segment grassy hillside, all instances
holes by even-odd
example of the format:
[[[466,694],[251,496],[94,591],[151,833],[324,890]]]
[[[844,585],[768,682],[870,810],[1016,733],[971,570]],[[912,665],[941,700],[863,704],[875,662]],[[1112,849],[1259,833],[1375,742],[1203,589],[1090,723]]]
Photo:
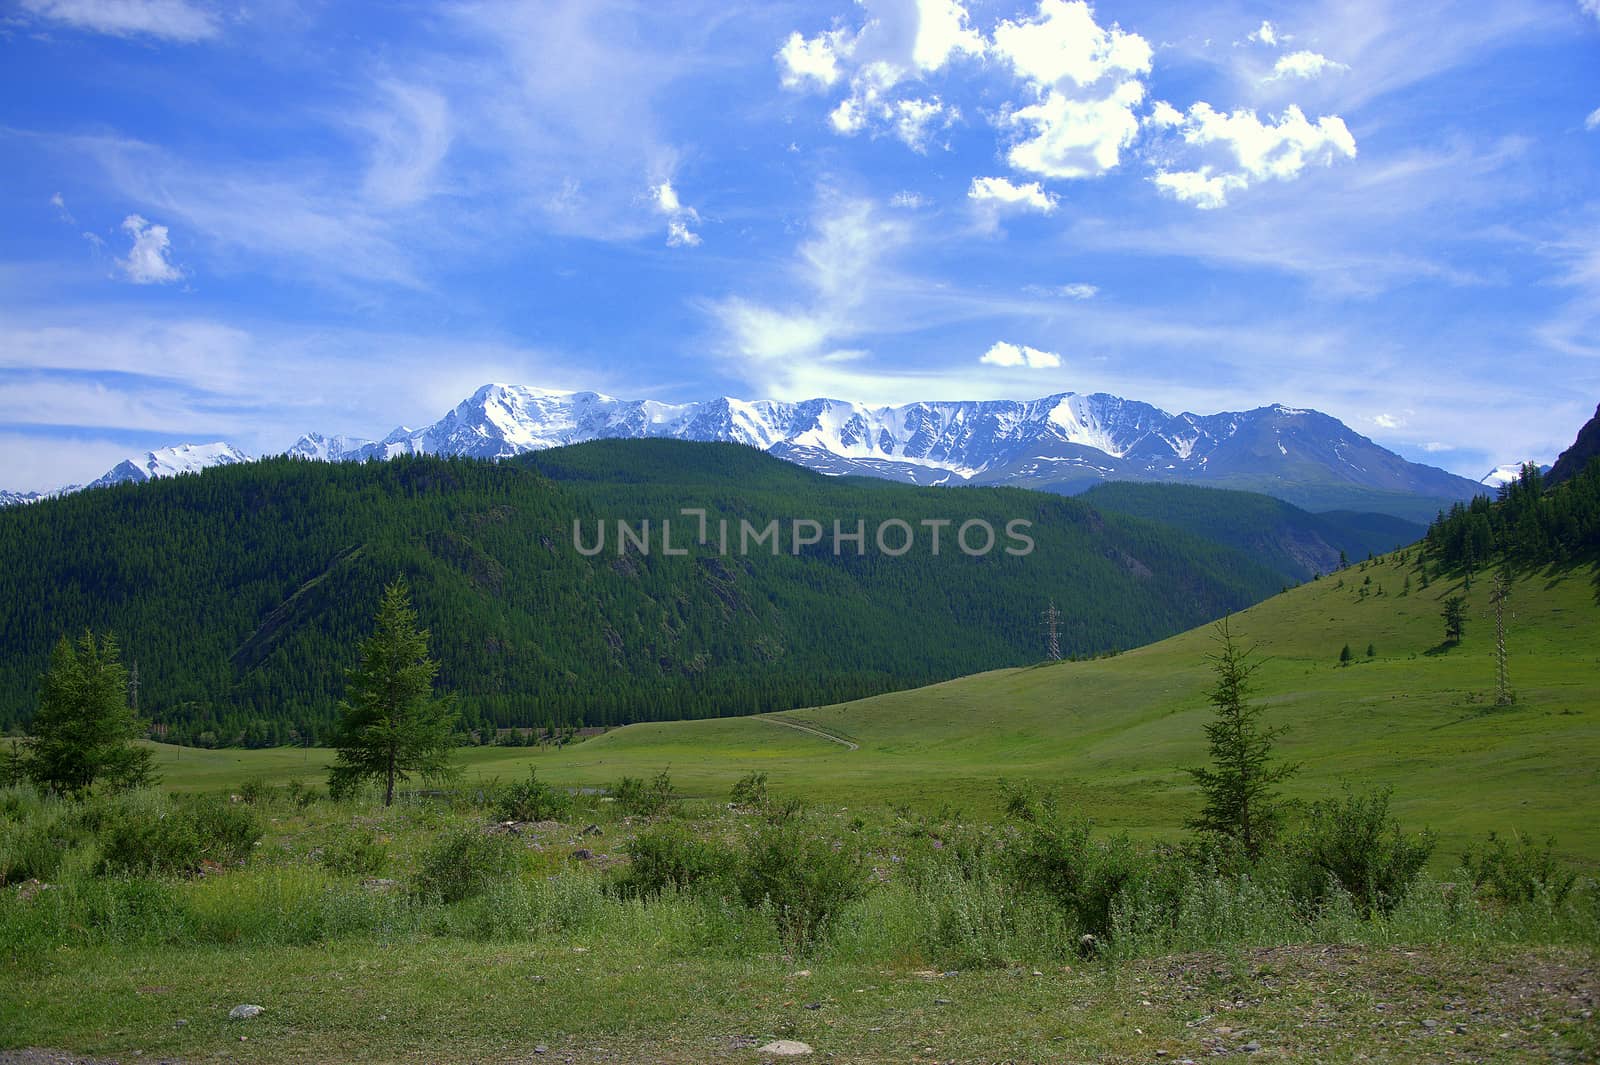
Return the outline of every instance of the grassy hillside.
[[[1236,627],[1269,658],[1258,675],[1270,722],[1292,727],[1279,749],[1306,766],[1285,790],[1304,799],[1336,791],[1342,782],[1392,785],[1401,818],[1442,834],[1441,862],[1492,829],[1554,834],[1564,853],[1600,861],[1600,831],[1592,815],[1600,800],[1600,613],[1587,569],[1526,576],[1515,583],[1508,641],[1518,704],[1507,711],[1492,707],[1494,675],[1487,584],[1437,580],[1423,590],[1409,568],[1390,556],[1288,591],[1236,616]],[[530,763],[561,784],[594,785],[667,767],[686,792],[715,797],[750,769],[767,771],[777,791],[844,803],[908,803],[931,810],[946,802],[976,813],[993,806],[997,777],[1032,778],[1054,784],[1103,824],[1144,835],[1177,833],[1198,801],[1181,767],[1202,761],[1210,631],[1202,628],[1115,657],[999,671],[858,701],[753,718],[633,725],[558,752],[494,748],[464,752],[468,779],[519,776]],[[316,780],[318,752],[175,752],[167,747],[161,756],[171,785],[211,786],[255,773]],[[1468,625],[1460,646],[1441,649],[1440,600],[1450,594],[1466,594]],[[1338,666],[1339,651],[1348,642],[1358,659],[1351,667]],[[800,725],[856,745],[857,749],[792,726]]]

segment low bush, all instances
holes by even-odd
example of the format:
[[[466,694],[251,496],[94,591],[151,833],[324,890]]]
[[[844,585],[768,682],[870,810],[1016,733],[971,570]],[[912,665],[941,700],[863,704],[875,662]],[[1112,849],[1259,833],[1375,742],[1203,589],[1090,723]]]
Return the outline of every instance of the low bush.
[[[682,825],[664,824],[641,833],[626,844],[631,864],[615,882],[615,890],[626,898],[659,898],[668,887],[681,891],[695,890],[725,891],[733,880],[737,859],[731,850],[714,841],[701,838]]]
[[[451,903],[483,894],[493,882],[510,874],[517,865],[518,855],[506,836],[490,836],[474,828],[460,828],[441,835],[422,853],[419,869],[413,881],[414,894]]]
[[[377,876],[387,866],[389,855],[387,846],[369,829],[354,829],[334,834],[320,849],[319,859],[322,865],[332,872],[345,875],[360,876]]]
[[[668,771],[664,769],[648,782],[640,778],[624,777],[609,790],[618,808],[627,816],[655,816],[666,811],[677,796]]]
[[[249,808],[209,796],[172,799],[148,791],[99,801],[85,810],[100,840],[100,869],[102,873],[143,875],[160,874],[188,875],[200,871],[206,862],[229,864],[245,861],[261,834],[260,822]]]
[[[1541,846],[1520,833],[1513,833],[1509,839],[1491,832],[1486,842],[1462,855],[1462,869],[1470,882],[1488,896],[1506,905],[1527,904],[1541,898],[1558,907],[1564,903],[1576,884],[1578,874],[1555,856],[1553,839],[1546,839]]]
[[[769,799],[767,787],[767,774],[763,772],[752,772],[736,781],[730,792],[729,804],[735,808],[747,810],[760,810],[766,807]]]
[[[752,839],[738,875],[738,889],[746,905],[769,907],[783,942],[792,952],[801,953],[817,942],[831,919],[847,904],[865,893],[865,867],[859,847],[854,838],[830,839],[799,817],[764,825]]]
[[[1080,815],[1064,816],[1048,806],[1036,808],[1030,819],[1022,821],[1016,840],[1007,848],[1005,861],[1011,878],[1019,888],[1049,896],[1074,918],[1080,930],[1105,939],[1111,933],[1113,908],[1119,896],[1142,878],[1154,880],[1151,861],[1123,835],[1103,842],[1093,839],[1090,821]],[[1169,893],[1151,889],[1153,899]]]
[[[561,819],[569,815],[573,807],[572,797],[565,791],[538,779],[536,769],[530,769],[527,777],[500,790],[495,805],[496,816],[502,821],[530,822]]]
[[[1335,886],[1349,895],[1360,909],[1368,913],[1388,913],[1404,899],[1434,850],[1435,841],[1430,832],[1407,838],[1390,812],[1390,789],[1378,789],[1363,795],[1346,790],[1344,797],[1316,802],[1309,807],[1300,829],[1286,841],[1284,853],[1290,888],[1296,899],[1310,912],[1321,905]]]

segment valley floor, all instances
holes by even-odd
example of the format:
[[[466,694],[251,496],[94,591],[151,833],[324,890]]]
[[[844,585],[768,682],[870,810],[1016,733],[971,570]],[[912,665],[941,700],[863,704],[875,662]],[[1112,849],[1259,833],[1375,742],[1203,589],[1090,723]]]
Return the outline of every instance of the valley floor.
[[[483,944],[429,941],[396,944],[142,952],[64,950],[26,978],[11,967],[0,996],[7,1045],[69,1047],[86,1058],[24,1049],[0,1052],[0,1065],[71,1061],[408,1062],[758,1062],[760,1045],[777,1038],[799,1039],[816,1049],[812,1060],[847,1062],[1175,1062],[1236,1054],[1240,1060],[1437,1062],[1594,1061],[1600,1052],[1600,955],[1572,949],[1297,946],[1186,955],[1126,963],[939,973],[902,967],[817,964],[805,970],[777,956],[725,961],[671,958],[650,950],[551,942]],[[267,1011],[250,1021],[229,1021],[228,1010],[239,1002],[259,1002]]]

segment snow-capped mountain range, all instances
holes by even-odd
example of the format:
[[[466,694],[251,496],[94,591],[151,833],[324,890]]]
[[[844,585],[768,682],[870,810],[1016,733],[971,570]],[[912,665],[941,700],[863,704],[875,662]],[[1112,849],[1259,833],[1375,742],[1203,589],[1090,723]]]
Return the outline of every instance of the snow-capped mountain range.
[[[681,404],[619,399],[593,392],[567,392],[495,383],[480,388],[437,422],[421,429],[398,428],[379,441],[310,432],[287,449],[287,455],[326,461],[388,459],[406,453],[500,459],[542,449],[602,438],[664,438],[742,443],[826,474],[874,476],[920,484],[990,484],[1077,492],[1103,480],[1173,481],[1263,491],[1320,510],[1365,502],[1373,510],[1387,498],[1466,499],[1483,488],[1469,479],[1404,460],[1321,412],[1278,406],[1209,415],[1171,414],[1150,405],[1105,394],[1062,393],[1033,400],[930,402],[881,407],[830,399],[787,402],[720,399]],[[141,463],[124,463],[93,484],[142,480],[245,459],[238,449],[219,443],[151,451]]]

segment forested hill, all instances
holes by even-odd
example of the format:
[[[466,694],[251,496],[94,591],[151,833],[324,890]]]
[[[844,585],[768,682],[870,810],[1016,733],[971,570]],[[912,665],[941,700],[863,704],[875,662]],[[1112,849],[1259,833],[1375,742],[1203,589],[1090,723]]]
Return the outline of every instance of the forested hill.
[[[1157,521],[1240,550],[1297,582],[1338,569],[1342,552],[1351,561],[1390,551],[1419,539],[1426,527],[1388,514],[1341,511],[1311,513],[1275,497],[1255,493],[1194,486],[1114,482],[1091,489],[1080,498],[1097,509]]]
[[[746,713],[846,699],[1042,658],[1041,613],[1052,598],[1062,611],[1061,645],[1067,655],[1131,647],[1245,606],[1279,589],[1281,576],[1238,552],[1136,518],[1098,513],[1080,501],[1018,489],[923,489],[871,480],[829,479],[741,446],[656,441],[601,441],[495,463],[422,457],[362,465],[281,459],[229,466],[148,484],[115,486],[0,511],[0,727],[28,719],[51,643],[85,628],[114,631],[138,673],[138,708],[173,740],[272,744],[324,733],[385,580],[406,573],[441,666],[440,683],[458,692],[468,725],[604,724]],[[713,546],[664,557],[658,531],[650,554],[617,554],[613,523],[604,553],[587,558],[573,546],[575,518],[592,545],[597,519],[673,520],[676,549],[698,525],[679,510],[705,507]],[[721,554],[714,546],[720,519],[781,522],[784,551]],[[993,523],[1000,545],[980,558],[951,549],[955,527],[974,517]],[[893,517],[919,533],[915,549],[887,558],[872,543],[873,529]],[[867,528],[867,554],[832,554],[833,520]],[[831,534],[795,556],[787,544],[793,518],[812,518]],[[1032,554],[1007,555],[1004,525],[1017,517],[1031,521]],[[940,555],[933,557],[921,521],[950,520]]]
[[[1438,516],[1423,540],[1428,553],[1447,569],[1471,572],[1482,566],[1498,563],[1532,568],[1600,560],[1600,456],[1560,483],[1552,484],[1532,464],[1524,466],[1519,478],[1501,487],[1497,500],[1481,496],[1468,504],[1458,504]]]

